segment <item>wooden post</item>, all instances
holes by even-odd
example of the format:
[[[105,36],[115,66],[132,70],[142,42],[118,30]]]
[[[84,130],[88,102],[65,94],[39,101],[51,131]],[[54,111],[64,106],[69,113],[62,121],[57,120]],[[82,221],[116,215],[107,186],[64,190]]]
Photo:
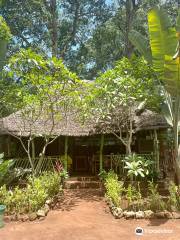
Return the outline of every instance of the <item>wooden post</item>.
[[[34,140],[33,138],[31,142],[32,146],[32,159],[34,162],[35,158],[35,147]]]
[[[156,169],[158,173],[159,171],[159,143],[157,135],[157,131],[158,130],[154,129],[154,152],[156,164]]]
[[[64,148],[65,154],[64,153],[65,158],[64,167],[67,172],[68,168],[68,136],[65,136],[65,150]]]
[[[104,134],[101,134],[100,147],[100,173],[103,169],[103,154],[104,140]]]

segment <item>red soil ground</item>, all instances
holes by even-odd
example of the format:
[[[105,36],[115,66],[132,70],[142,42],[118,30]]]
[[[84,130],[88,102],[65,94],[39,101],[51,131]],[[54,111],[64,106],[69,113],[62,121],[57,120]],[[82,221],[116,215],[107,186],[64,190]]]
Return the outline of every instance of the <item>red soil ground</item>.
[[[66,194],[65,202],[63,204],[63,209],[51,211],[44,221],[40,221],[21,223],[7,223],[3,229],[0,229],[0,240],[73,240],[132,240],[136,239],[167,240],[180,240],[180,220],[128,220],[122,219],[118,220],[114,219],[108,211],[108,209],[102,197],[98,192],[89,190],[68,190]],[[143,228],[145,232],[143,236],[135,236],[135,229],[138,225]],[[162,232],[160,233],[153,233],[157,230]],[[165,234],[165,230],[170,232]]]

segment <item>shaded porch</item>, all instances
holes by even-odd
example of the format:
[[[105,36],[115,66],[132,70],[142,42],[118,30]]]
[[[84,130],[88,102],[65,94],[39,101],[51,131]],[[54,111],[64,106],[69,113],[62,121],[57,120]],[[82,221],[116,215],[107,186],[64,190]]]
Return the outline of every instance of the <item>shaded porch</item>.
[[[107,170],[112,169],[120,175],[122,176],[126,174],[126,170],[124,168],[124,164],[123,160],[126,154],[126,150],[124,146],[118,139],[111,135],[98,135],[82,137],[60,137],[55,140],[51,145],[49,145],[46,151],[46,155],[43,160],[41,168],[41,171],[56,170],[57,163],[64,165],[64,168],[69,170],[70,175],[97,175],[103,169]],[[165,147],[164,149],[165,142],[160,139],[160,131],[158,134],[159,139],[155,138],[154,131],[142,131],[134,136],[134,140],[132,146],[132,151],[142,156],[147,159],[152,160],[154,164],[152,167],[158,171],[160,170],[163,161],[164,165],[164,156],[166,153],[166,164],[167,162],[167,152],[164,153]],[[15,167],[31,168],[29,162],[21,147],[20,143],[16,142],[14,138],[8,136],[8,150],[14,149],[14,152],[6,152],[7,157],[16,159]],[[43,144],[43,138],[36,138],[34,144],[36,147],[33,154],[35,165],[38,164],[39,158],[40,149]],[[68,158],[72,158],[72,163],[70,167],[68,165]],[[63,157],[65,161],[62,161],[62,155]],[[170,154],[168,158],[170,160]],[[12,149],[12,144],[14,146]]]

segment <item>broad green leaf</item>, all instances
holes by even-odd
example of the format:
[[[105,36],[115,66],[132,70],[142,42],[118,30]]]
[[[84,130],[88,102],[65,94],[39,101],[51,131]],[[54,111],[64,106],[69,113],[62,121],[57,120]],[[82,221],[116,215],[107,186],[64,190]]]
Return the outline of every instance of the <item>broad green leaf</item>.
[[[129,34],[129,39],[131,42],[144,57],[150,64],[152,61],[152,56],[151,51],[149,45],[149,43],[143,35],[134,30],[132,30]]]
[[[151,50],[152,52],[153,64],[156,71],[158,71],[161,77],[164,75],[164,47],[163,32],[161,24],[161,21],[158,8],[154,8],[148,12],[148,21],[150,40]]]
[[[180,10],[179,8],[178,15],[176,23],[176,28],[177,32],[180,32]]]
[[[164,64],[165,73],[164,77],[165,87],[169,93],[173,96],[177,96],[175,95],[180,94],[180,61],[179,57],[173,60],[171,56],[166,55],[165,58],[165,66]]]

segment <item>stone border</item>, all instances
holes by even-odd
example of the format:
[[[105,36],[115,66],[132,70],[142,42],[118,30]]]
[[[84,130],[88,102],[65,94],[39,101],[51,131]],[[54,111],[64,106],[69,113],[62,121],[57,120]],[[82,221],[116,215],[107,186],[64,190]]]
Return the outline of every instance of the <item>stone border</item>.
[[[37,220],[41,221],[45,219],[49,212],[49,211],[59,207],[60,202],[61,203],[64,196],[63,193],[54,197],[54,199],[50,199],[46,200],[45,205],[40,209],[36,212],[34,212],[26,214],[22,214],[4,215],[4,221],[7,223],[13,221],[22,221],[20,222],[33,221]]]
[[[125,217],[123,218],[127,219],[180,219],[180,212],[178,211],[174,212],[170,212],[166,210],[157,212],[154,212],[150,210],[140,211],[136,212],[134,211],[130,211],[124,210],[119,207],[116,207],[112,202],[112,201],[106,199],[106,201],[109,207],[110,211],[115,218],[118,219]]]

